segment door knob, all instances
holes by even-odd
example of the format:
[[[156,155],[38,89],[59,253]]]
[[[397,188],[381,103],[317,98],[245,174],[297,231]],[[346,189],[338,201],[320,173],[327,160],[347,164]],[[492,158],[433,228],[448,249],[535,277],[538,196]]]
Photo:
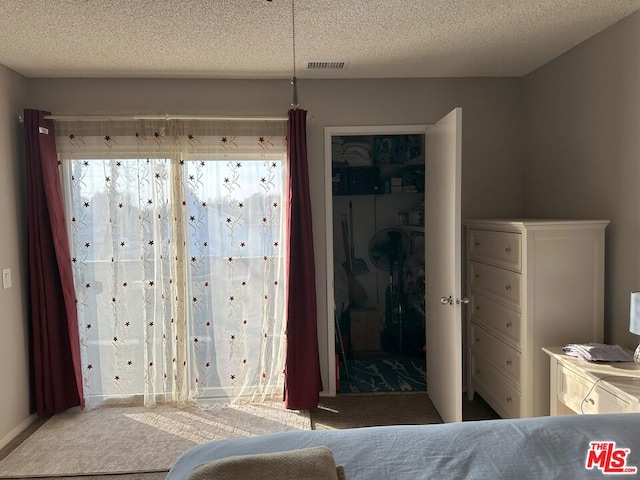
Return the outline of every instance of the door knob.
[[[447,297],[444,297],[444,296],[440,298],[440,303],[443,305],[447,305],[447,304],[451,305],[453,304],[453,300],[451,296]]]
[[[468,304],[469,303],[469,299],[465,297],[466,298],[458,299],[456,300],[456,304],[460,304],[460,303],[464,304]]]

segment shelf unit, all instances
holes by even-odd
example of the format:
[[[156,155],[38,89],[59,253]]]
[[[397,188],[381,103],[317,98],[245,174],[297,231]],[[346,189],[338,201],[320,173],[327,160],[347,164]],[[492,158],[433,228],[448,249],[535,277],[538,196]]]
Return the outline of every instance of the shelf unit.
[[[342,219],[349,216],[353,208],[353,223],[348,230],[353,234],[355,257],[365,259],[370,272],[356,275],[356,280],[368,294],[367,301],[360,307],[378,309],[381,328],[384,324],[386,290],[389,284],[390,272],[377,269],[369,258],[369,242],[378,231],[387,228],[400,228],[413,239],[418,238],[422,243],[424,238],[424,227],[402,224],[398,212],[405,212],[413,218],[424,218],[420,213],[424,197],[424,154],[425,126],[393,127],[325,127],[325,154],[327,165],[331,172],[330,201],[327,210],[331,212],[331,237],[328,241],[332,254],[328,259],[331,269],[345,261],[347,256],[342,235]],[[408,297],[404,309],[416,318],[424,319],[423,294],[418,298]],[[368,150],[369,155],[352,157],[343,147],[349,144],[356,145],[352,152],[361,153]],[[411,287],[415,289],[416,281],[411,281]],[[389,148],[381,149],[387,143]],[[422,236],[416,237],[417,230]],[[415,274],[410,280],[417,279]]]

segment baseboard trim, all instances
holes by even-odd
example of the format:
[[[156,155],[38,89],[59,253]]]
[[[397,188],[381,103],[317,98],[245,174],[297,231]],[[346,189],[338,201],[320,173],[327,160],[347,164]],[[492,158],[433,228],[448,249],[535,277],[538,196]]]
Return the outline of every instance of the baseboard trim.
[[[32,414],[27,418],[0,440],[0,449],[4,448],[8,445],[28,428],[39,418],[36,414]]]

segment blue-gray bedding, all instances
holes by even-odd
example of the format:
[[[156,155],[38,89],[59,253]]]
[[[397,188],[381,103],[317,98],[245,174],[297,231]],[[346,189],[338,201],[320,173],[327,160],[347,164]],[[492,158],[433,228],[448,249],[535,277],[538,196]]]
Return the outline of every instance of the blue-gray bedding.
[[[230,456],[278,452],[322,445],[332,449],[337,465],[345,466],[346,480],[486,479],[573,479],[610,478],[602,469],[623,465],[628,468],[638,467],[640,476],[640,414],[577,415],[507,420],[492,420],[446,424],[372,427],[341,430],[284,432],[249,438],[223,440],[196,446],[182,454],[167,475],[166,480],[185,480],[193,468],[205,462]],[[592,470],[586,468],[591,442],[603,442],[598,448],[604,448],[614,442],[612,449],[618,449],[618,455],[608,457],[598,451],[592,454]],[[633,475],[621,475],[622,478],[638,478]]]

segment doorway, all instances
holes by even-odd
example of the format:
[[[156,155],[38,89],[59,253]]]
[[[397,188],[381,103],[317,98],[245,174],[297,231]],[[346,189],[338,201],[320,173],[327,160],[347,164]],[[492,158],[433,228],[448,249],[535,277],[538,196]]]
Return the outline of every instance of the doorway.
[[[327,178],[332,178],[332,135],[391,135],[424,134],[425,154],[424,196],[425,212],[425,285],[424,289],[425,307],[427,392],[444,422],[462,421],[462,307],[467,301],[462,295],[461,266],[461,182],[462,160],[462,108],[455,108],[434,124],[427,126],[367,127],[325,127],[325,165]],[[326,186],[327,210],[327,293],[329,312],[327,327],[328,339],[327,359],[330,366],[335,360],[335,347],[332,340],[336,334],[334,308],[334,231],[332,182]],[[336,395],[336,369],[329,368],[329,396]]]
[[[330,288],[335,304],[334,316],[335,348],[338,367],[336,371],[336,393],[360,393],[426,390],[425,324],[424,299],[424,192],[425,126],[395,126],[391,127],[325,127],[325,152],[331,165],[332,183],[330,208],[332,220],[332,236],[328,241],[333,248],[333,254],[329,261],[334,273]]]

